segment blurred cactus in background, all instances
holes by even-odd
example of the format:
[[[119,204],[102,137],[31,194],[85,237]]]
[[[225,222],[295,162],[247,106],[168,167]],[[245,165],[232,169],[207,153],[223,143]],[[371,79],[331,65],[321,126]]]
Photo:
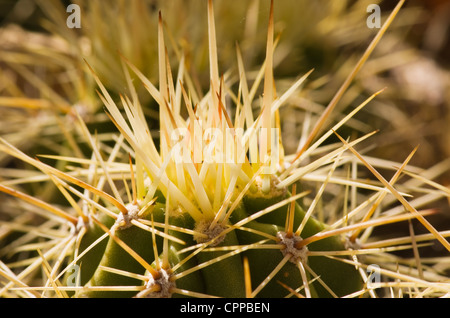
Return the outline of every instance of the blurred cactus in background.
[[[74,1],[80,10],[81,28],[68,28],[69,3],[53,0],[17,1],[0,30],[1,95],[0,182],[0,297],[320,297],[443,297],[449,295],[449,167],[448,130],[448,74],[436,55],[433,59],[416,46],[415,29],[429,11],[413,4],[366,1],[238,1],[118,1]],[[421,45],[437,55],[446,48],[440,32]],[[380,28],[367,27],[369,4],[381,6]],[[36,16],[36,24],[12,24],[13,18]]]

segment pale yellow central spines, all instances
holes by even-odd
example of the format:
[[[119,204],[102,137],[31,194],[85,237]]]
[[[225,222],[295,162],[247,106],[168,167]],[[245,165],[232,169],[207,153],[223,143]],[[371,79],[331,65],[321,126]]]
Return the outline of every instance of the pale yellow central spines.
[[[274,47],[273,34],[273,3],[271,7],[271,15],[269,24],[266,62],[264,68],[264,88],[263,111],[255,122],[251,117],[251,102],[254,91],[249,92],[245,82],[245,74],[241,79],[244,90],[244,113],[248,130],[240,136],[235,131],[231,120],[228,116],[225,104],[227,92],[223,78],[219,78],[213,4],[208,1],[208,31],[210,70],[210,91],[192,108],[190,97],[184,90],[181,81],[177,82],[177,94],[175,90],[165,45],[162,18],[159,14],[158,33],[159,82],[159,90],[135,67],[124,58],[127,65],[138,75],[145,87],[159,105],[160,137],[160,148],[157,152],[134,91],[130,76],[126,71],[128,81],[132,94],[132,100],[120,97],[130,123],[129,125],[97,77],[96,79],[104,96],[103,100],[116,125],[135,151],[137,187],[139,197],[143,197],[144,179],[143,174],[146,173],[151,181],[144,201],[150,200],[158,188],[166,197],[170,193],[172,200],[178,203],[196,220],[203,218],[214,219],[217,213],[224,210],[228,199],[233,196],[238,186],[247,184],[261,165],[260,159],[250,163],[246,154],[249,149],[253,154],[258,147],[256,132],[260,127],[266,129],[265,139],[260,141],[261,153],[256,155],[264,157],[271,152],[271,131],[273,124],[272,104],[274,100],[274,83],[272,71],[273,64],[272,57]],[[181,116],[175,95],[182,93],[189,115],[187,120]],[[188,136],[181,136],[179,140],[173,139],[175,132],[180,129],[188,130]],[[207,135],[212,130],[220,137],[208,142]],[[177,162],[173,159],[178,155],[174,146],[179,146],[181,151],[181,162]],[[241,75],[243,71],[242,60],[238,58]],[[179,72],[178,79],[189,76]],[[270,181],[270,174],[265,177],[263,172],[263,179]],[[207,161],[208,150],[213,158]],[[241,152],[239,158],[231,152]]]

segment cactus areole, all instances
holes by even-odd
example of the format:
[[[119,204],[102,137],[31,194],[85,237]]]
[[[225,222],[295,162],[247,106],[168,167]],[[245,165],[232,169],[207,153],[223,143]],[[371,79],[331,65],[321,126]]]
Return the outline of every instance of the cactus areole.
[[[120,96],[120,109],[92,68],[106,112],[132,150],[128,167],[127,195],[122,195],[106,172],[104,176],[113,191],[111,195],[68,174],[64,174],[38,161],[26,160],[47,173],[84,188],[103,200],[101,204],[85,199],[88,212],[80,218],[73,234],[77,242],[69,266],[77,265],[80,272],[76,287],[67,283],[72,297],[142,297],[155,298],[212,296],[233,298],[254,297],[341,297],[360,291],[364,284],[359,265],[351,253],[359,241],[354,236],[350,243],[348,234],[324,223],[315,214],[316,200],[302,201],[310,193],[298,191],[302,186],[302,170],[298,166],[317,129],[313,129],[311,137],[289,163],[286,158],[280,136],[279,108],[307,77],[308,73],[282,95],[276,91],[273,73],[274,31],[274,2],[271,3],[267,35],[266,58],[255,83],[263,82],[263,92],[258,103],[247,86],[247,78],[238,49],[238,93],[230,94],[231,86],[226,77],[219,74],[213,3],[209,0],[207,5],[210,79],[210,91],[202,98],[198,97],[182,61],[177,76],[172,73],[165,43],[162,16],[160,12],[158,32],[159,89],[123,56],[123,64],[129,86],[130,97]],[[131,79],[130,68],[141,81],[159,107],[159,145],[152,137]],[[318,162],[317,167],[328,164],[334,169],[341,155],[359,140],[338,147],[326,161]],[[232,121],[228,109],[234,105],[236,117]],[[254,107],[260,108],[255,118]],[[333,106],[324,113],[324,120]],[[101,160],[102,169],[108,165]]]

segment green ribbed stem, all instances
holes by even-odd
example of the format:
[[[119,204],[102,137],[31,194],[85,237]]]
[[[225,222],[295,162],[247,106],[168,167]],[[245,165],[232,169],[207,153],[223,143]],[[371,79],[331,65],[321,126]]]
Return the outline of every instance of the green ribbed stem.
[[[336,295],[340,297],[357,291],[361,289],[363,285],[361,277],[355,267],[349,264],[323,256],[310,256],[308,260],[309,265],[313,271],[317,274]],[[256,195],[245,196],[243,200],[245,209],[249,215],[256,213],[281,201],[292,195],[287,191],[283,194],[279,194],[272,197],[259,197]],[[339,235],[326,238],[312,243],[307,246],[310,251],[341,251],[346,249],[344,238]],[[258,218],[258,222],[277,225],[281,228],[285,227],[288,208],[288,204]],[[304,239],[326,229],[326,225],[311,216],[306,223],[299,237]],[[294,233],[304,218],[306,213],[296,201],[294,215]],[[317,292],[318,296],[323,298],[333,296],[319,282],[315,282],[314,286]]]
[[[202,269],[202,274],[204,278],[206,288],[205,292],[214,296],[232,298],[240,298],[245,297],[245,285],[243,265],[240,253],[214,263]],[[203,251],[198,254],[197,257],[199,263],[203,263],[231,252],[229,251]],[[232,231],[227,233],[221,242],[213,247],[232,246],[237,246],[239,243],[235,231]]]
[[[129,227],[123,229],[119,228],[116,229],[114,235],[125,243],[150,265],[154,260],[153,242],[152,233],[131,224]],[[138,274],[145,274],[145,268],[132,256],[124,249],[110,236],[99,266],[112,268]],[[86,286],[138,286],[142,285],[142,281],[134,278],[110,272],[98,267]],[[87,297],[91,298],[100,297],[131,297],[135,295],[136,291],[107,291],[83,290],[76,293],[74,297]],[[155,207],[152,212],[150,211],[141,217],[151,221],[152,215],[155,222],[164,222],[164,215],[161,209]],[[157,242],[157,246],[162,247],[162,238],[156,236]]]
[[[266,248],[250,249],[243,254],[249,259],[250,272],[252,284],[252,290],[259,288],[259,286],[283,260],[284,256],[281,250],[281,244],[280,249]],[[294,290],[304,285],[300,271],[296,264],[292,263],[291,261],[287,261],[274,277],[257,293],[256,297],[269,298],[278,298],[286,296],[291,293],[282,284],[288,286]],[[267,238],[259,233],[264,233],[275,237],[284,230],[276,225],[263,223],[256,221],[251,221],[246,223],[243,227],[257,232],[252,232],[245,229],[237,230],[237,237],[241,245],[254,244]],[[241,204],[233,213],[232,220],[234,224],[249,216]],[[266,243],[271,245],[279,243],[278,241],[270,240]],[[311,295],[316,296],[314,288],[310,286]]]
[[[168,233],[169,234],[180,239],[186,243],[186,245],[181,244],[173,241],[169,241],[169,258],[170,268],[172,268],[184,260],[184,258],[189,256],[189,253],[183,254],[179,254],[179,251],[189,246],[196,244],[193,239],[192,235],[175,230],[169,230]],[[199,293],[204,293],[205,289],[203,277],[200,270],[191,272],[187,275],[175,280],[176,288]],[[177,216],[172,216],[168,219],[170,224],[181,228],[192,229],[194,226],[194,221],[189,214],[185,213]],[[173,275],[177,274],[194,267],[198,264],[196,257],[192,257],[188,261],[183,263],[183,265],[179,266]],[[183,297],[179,294],[173,294],[172,297]]]
[[[68,284],[72,285],[76,283],[84,286],[92,276],[97,268],[102,258],[109,239],[105,238],[94,246],[75,262],[76,267],[78,270],[73,273],[69,270],[64,277],[64,281]],[[84,225],[86,230],[80,241],[78,249],[78,255],[80,255],[105,233],[101,227],[96,223],[91,220],[88,224]],[[107,214],[101,213],[95,217],[104,225],[109,228],[114,224],[114,219]],[[68,292],[69,296],[73,296],[74,292]],[[75,256],[74,254],[72,260]]]
[[[309,266],[338,296],[343,296],[359,290],[362,286],[362,281],[358,272],[353,266],[322,256],[307,256],[307,251],[336,251],[345,250],[345,245],[341,236],[333,236],[310,244],[304,249],[286,251],[289,242],[306,238],[326,229],[326,225],[310,216],[300,236],[289,237],[286,242],[284,235],[288,204],[247,223],[242,227],[228,232],[218,244],[211,244],[206,248],[237,246],[244,247],[268,238],[264,235],[244,230],[247,228],[270,236],[274,239],[263,243],[272,245],[265,248],[250,249],[215,262],[219,258],[233,250],[202,251],[178,268],[174,274],[170,270],[190,254],[179,254],[180,250],[199,243],[200,238],[172,229],[167,230],[168,234],[177,237],[186,243],[185,245],[169,240],[169,268],[165,269],[173,276],[202,264],[209,264],[199,270],[192,271],[176,280],[173,285],[179,289],[229,298],[245,297],[245,284],[243,264],[243,255],[249,260],[252,290],[258,289],[257,297],[284,297],[291,293],[286,286],[293,290],[304,286],[304,278],[310,280],[314,277],[306,271],[302,276],[299,263]],[[145,268],[110,237],[103,252],[100,246],[91,256],[90,270],[91,274],[96,269],[85,286],[141,286],[143,282],[137,279],[104,270],[99,265],[138,274],[146,274]],[[149,264],[154,263],[153,234],[136,226],[132,225],[126,228],[118,228],[113,232]],[[230,216],[230,226],[291,196],[288,191],[272,196],[248,195]],[[209,223],[196,222],[186,213],[172,213],[168,219],[171,225],[201,232],[210,237],[202,238],[207,242],[228,227],[218,228],[218,232],[208,232]],[[76,297],[133,297],[138,293],[134,291],[98,291],[86,289],[75,294]],[[166,221],[164,203],[158,203],[142,218],[162,223]],[[308,284],[312,297],[328,297],[333,296],[318,282]],[[295,233],[305,216],[305,211],[295,202],[293,229]],[[260,285],[284,258],[285,263],[278,273],[259,290]],[[83,248],[89,247],[89,242],[103,234],[98,231],[87,232]],[[163,253],[163,238],[156,234],[158,252]],[[88,271],[82,278],[85,282],[90,275]],[[81,260],[87,262],[89,253]],[[289,259],[285,259],[286,255],[295,255]]]

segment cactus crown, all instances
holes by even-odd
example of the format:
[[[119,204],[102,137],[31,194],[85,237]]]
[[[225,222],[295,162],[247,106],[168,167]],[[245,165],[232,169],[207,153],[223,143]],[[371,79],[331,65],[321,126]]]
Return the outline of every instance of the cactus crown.
[[[155,86],[141,71],[122,55],[121,60],[130,96],[112,97],[92,66],[91,73],[99,88],[99,95],[108,116],[120,133],[109,159],[104,160],[97,142],[79,115],[77,123],[93,149],[93,159],[88,161],[92,168],[78,172],[88,174],[100,168],[99,178],[83,179],[29,157],[4,140],[0,145],[2,150],[40,169],[68,198],[77,216],[2,186],[2,190],[28,200],[63,219],[70,227],[75,228],[57,249],[61,254],[43,255],[41,262],[46,269],[46,257],[60,260],[48,278],[54,285],[54,292],[60,296],[87,297],[168,297],[176,296],[273,297],[298,296],[305,297],[337,297],[371,293],[364,270],[368,266],[361,255],[371,253],[360,240],[360,232],[370,227],[417,218],[449,251],[449,243],[424,218],[427,212],[419,212],[354,149],[356,145],[370,137],[373,132],[352,141],[347,141],[338,134],[338,129],[382,91],[377,92],[322,135],[318,134],[345,91],[376,45],[403,3],[400,2],[296,153],[288,156],[284,153],[279,110],[300,88],[312,71],[305,74],[280,95],[276,88],[273,72],[273,54],[277,44],[274,35],[273,0],[270,10],[265,61],[250,90],[241,54],[237,49],[238,72],[236,76],[220,75],[215,30],[213,2],[209,0],[207,13],[210,75],[210,89],[203,97],[198,96],[184,64],[184,58],[180,57],[177,75],[173,74],[165,43],[163,15],[159,13],[158,36],[159,86]],[[342,182],[375,190],[377,194],[346,215],[340,214],[333,224],[326,224],[314,213],[333,175],[348,159],[352,153],[377,177],[382,185],[370,186],[361,182]],[[159,138],[152,135],[131,75],[138,77],[159,108]],[[408,213],[374,218],[375,210],[389,191],[406,207]],[[323,182],[314,197],[305,204],[301,201],[311,195],[309,191],[297,192],[297,187],[302,187],[303,176],[313,173]],[[331,150],[313,161],[311,156],[332,134],[342,139],[342,144],[323,147]],[[81,267],[76,286],[67,283],[69,270],[75,265]],[[115,162],[116,150],[130,153],[128,162]],[[263,92],[261,101],[255,101],[255,92],[261,84]],[[79,197],[85,208],[74,201],[69,192]],[[360,212],[369,204],[373,208],[361,217]],[[410,158],[397,171],[396,178],[402,172]],[[124,189],[116,186],[123,177]],[[230,87],[238,85],[239,89],[234,93]],[[63,260],[69,263],[65,268],[61,266]],[[112,194],[102,188],[108,186]],[[305,165],[304,158],[312,159]]]

